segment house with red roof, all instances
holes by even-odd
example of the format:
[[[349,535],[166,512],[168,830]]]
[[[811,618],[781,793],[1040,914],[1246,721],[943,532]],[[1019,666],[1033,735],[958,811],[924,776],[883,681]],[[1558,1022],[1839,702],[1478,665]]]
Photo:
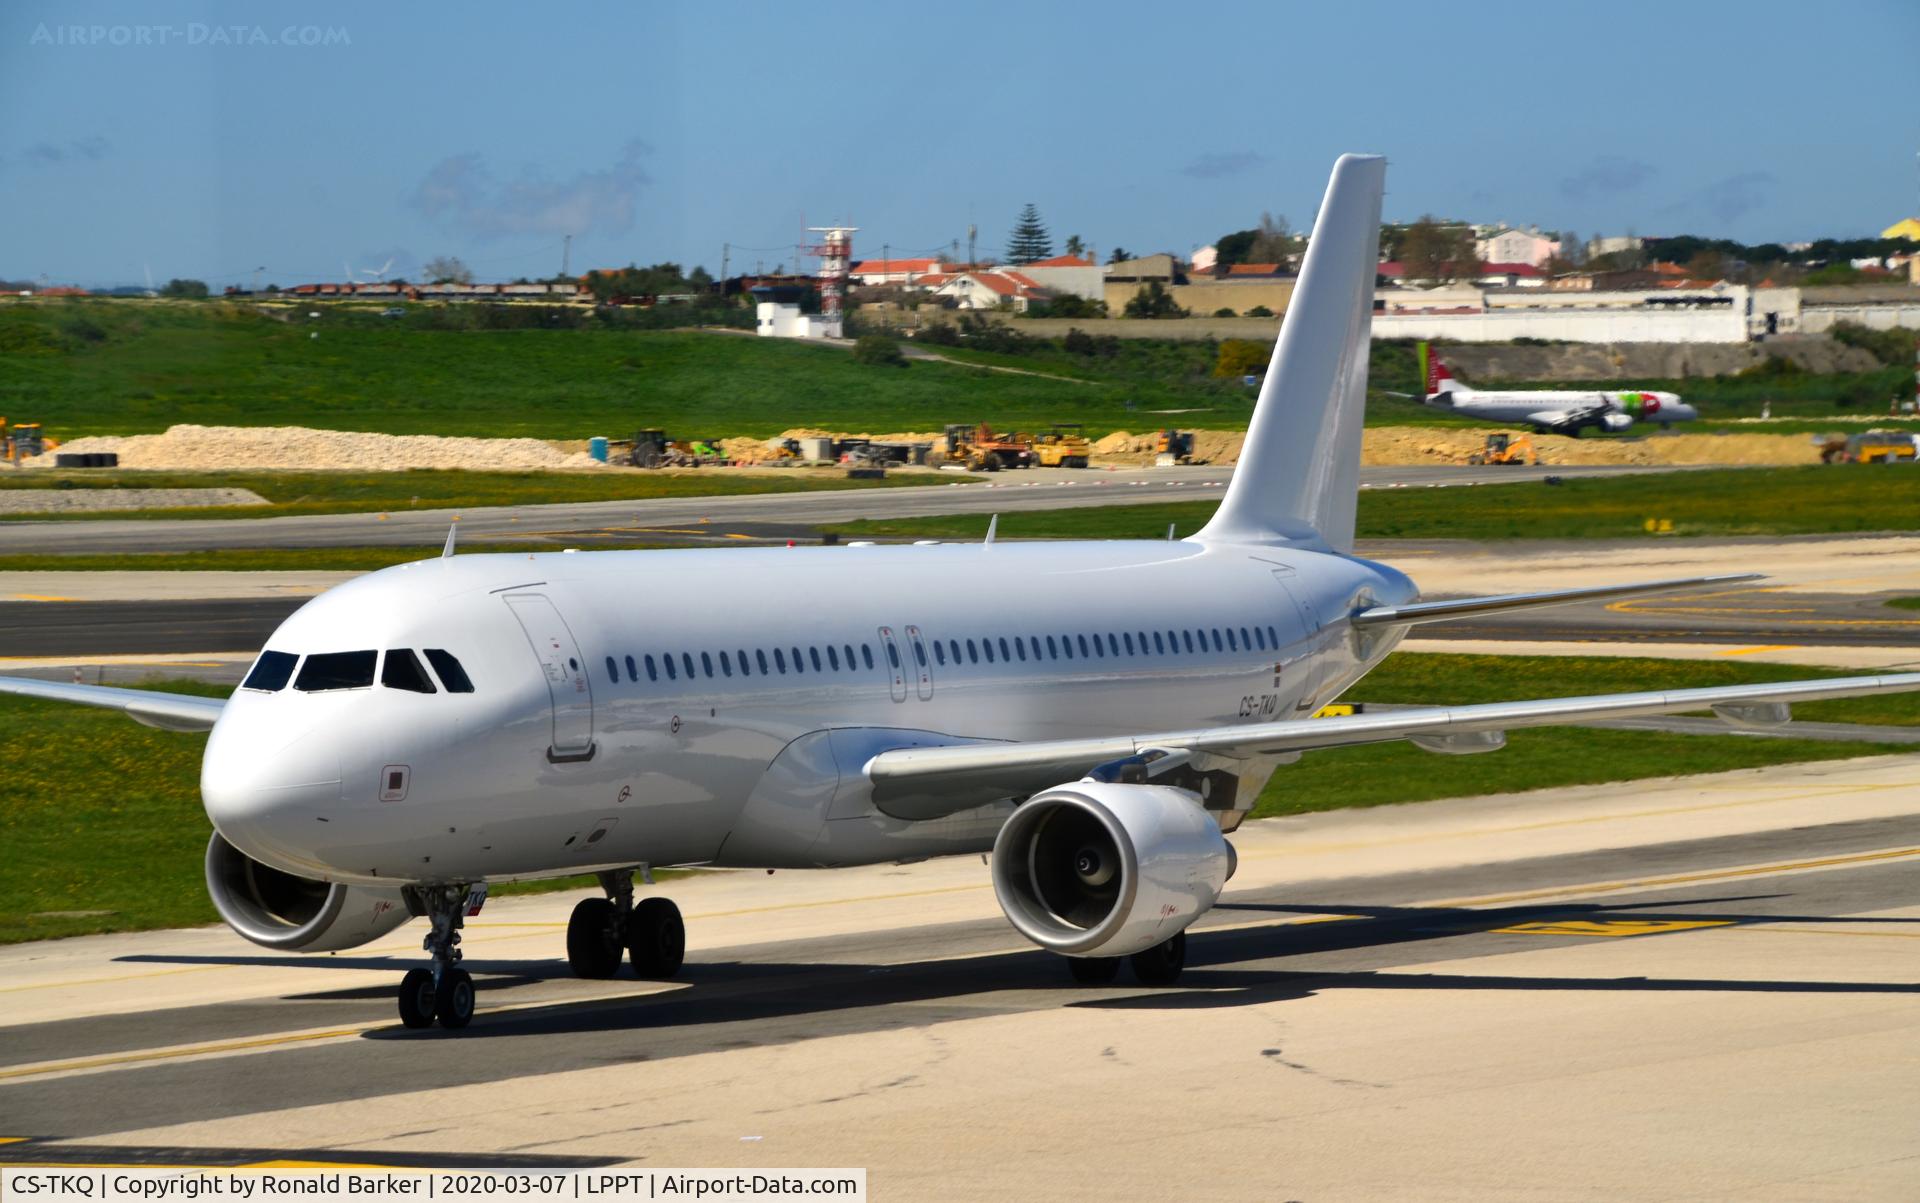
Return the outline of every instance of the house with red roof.
[[[1032,302],[1043,302],[1052,294],[1025,271],[1009,270],[971,271],[941,276],[935,285],[933,276],[926,279],[934,297],[950,303],[957,309],[991,309],[1007,303],[1017,312],[1026,312]]]
[[[938,257],[881,257],[855,263],[849,271],[849,280],[856,285],[918,284],[922,276],[946,272],[949,268]]]

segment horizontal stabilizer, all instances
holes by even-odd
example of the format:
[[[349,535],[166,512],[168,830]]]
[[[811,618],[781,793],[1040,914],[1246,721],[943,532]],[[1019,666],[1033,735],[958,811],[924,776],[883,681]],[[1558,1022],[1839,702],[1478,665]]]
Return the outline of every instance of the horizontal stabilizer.
[[[114,709],[145,725],[167,730],[190,732],[211,730],[225,706],[221,699],[144,690],[46,681],[28,678],[0,677],[0,693]]]
[[[1760,574],[1725,574],[1624,585],[1422,602],[1398,606],[1373,607],[1354,614],[1350,620],[1354,626],[1409,625],[1483,616],[1508,611],[1564,605],[1588,601],[1614,600],[1705,587],[1721,586],[1761,579]]]

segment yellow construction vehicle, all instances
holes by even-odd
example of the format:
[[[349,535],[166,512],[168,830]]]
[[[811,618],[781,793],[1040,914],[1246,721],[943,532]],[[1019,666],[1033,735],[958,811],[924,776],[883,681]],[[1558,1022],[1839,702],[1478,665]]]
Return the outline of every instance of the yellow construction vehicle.
[[[1174,429],[1164,429],[1156,432],[1155,443],[1155,466],[1173,466],[1193,463],[1194,437],[1193,432],[1185,432]]]
[[[1867,464],[1916,463],[1916,435],[1903,430],[1873,429],[1848,436],[1835,449],[1833,440],[1823,450],[1822,459],[1826,462],[1840,461]]]
[[[927,463],[937,467],[942,463],[959,463],[970,470],[983,471],[1033,467],[1034,455],[1032,441],[1017,433],[996,433],[984,422],[974,426],[963,424],[948,424],[945,429],[946,450],[942,456],[928,456]]]
[[[1082,423],[1055,423],[1049,433],[1038,436],[1033,443],[1033,457],[1038,466],[1048,467],[1087,468],[1093,444],[1084,436]]]
[[[1499,432],[1486,435],[1483,449],[1470,455],[1467,463],[1475,465],[1509,465],[1522,466],[1530,463],[1535,464],[1539,462],[1537,450],[1530,435],[1522,433]]]
[[[0,417],[0,460],[17,465],[23,460],[57,449],[59,441],[44,436],[41,423],[14,423],[10,425],[5,417]]]

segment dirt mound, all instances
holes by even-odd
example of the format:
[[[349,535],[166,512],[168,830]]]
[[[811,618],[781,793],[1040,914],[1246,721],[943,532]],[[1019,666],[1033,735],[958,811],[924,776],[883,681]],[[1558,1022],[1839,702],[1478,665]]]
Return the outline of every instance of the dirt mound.
[[[507,469],[579,469],[604,467],[583,452],[567,452],[541,440],[526,438],[499,439],[329,431],[297,427],[225,427],[182,424],[156,435],[92,436],[72,440],[59,448],[62,453],[116,452],[121,467],[143,469],[255,469],[396,470],[416,468],[494,470]],[[54,467],[54,452],[25,461],[29,467]]]
[[[1574,438],[1546,435],[1532,435],[1541,463],[1568,465],[1617,464],[1652,465],[1780,465],[1810,463],[1816,458],[1805,435],[1767,434],[1710,434],[1665,433],[1636,438]],[[1405,427],[1378,427],[1366,429],[1363,440],[1363,464],[1379,466],[1401,466],[1432,463],[1463,464],[1483,448],[1487,431],[1475,429]]]

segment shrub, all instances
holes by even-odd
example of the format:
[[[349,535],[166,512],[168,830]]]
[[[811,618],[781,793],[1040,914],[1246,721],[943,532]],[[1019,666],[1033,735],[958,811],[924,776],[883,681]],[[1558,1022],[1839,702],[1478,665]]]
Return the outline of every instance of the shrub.
[[[1842,344],[1866,350],[1889,366],[1903,366],[1913,363],[1917,337],[1914,331],[1901,329],[1873,330],[1856,323],[1843,321],[1836,324],[1831,331],[1832,338]]]
[[[1212,316],[1218,318],[1231,318],[1237,316],[1236,311],[1229,307],[1221,307],[1214,312]]]
[[[1256,305],[1246,311],[1244,316],[1251,317],[1269,318],[1275,316],[1274,312],[1268,307],[1264,305]]]
[[[895,340],[883,334],[867,334],[857,338],[852,354],[856,362],[872,365],[907,367],[907,362]]]

